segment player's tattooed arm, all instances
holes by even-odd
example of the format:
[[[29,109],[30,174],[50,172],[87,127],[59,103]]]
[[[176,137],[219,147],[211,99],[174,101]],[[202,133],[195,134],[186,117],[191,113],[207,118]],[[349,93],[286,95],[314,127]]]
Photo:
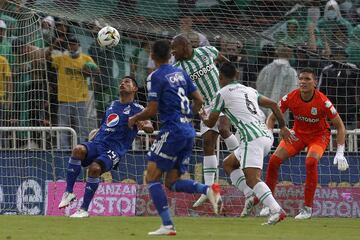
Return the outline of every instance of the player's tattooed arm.
[[[193,101],[192,107],[193,113],[197,113],[201,110],[204,100],[203,102],[203,98],[198,90],[195,91],[190,94]]]
[[[144,121],[139,121],[137,122],[137,126],[139,130],[142,130],[147,133],[152,133],[154,130],[154,128],[150,120],[146,120]]]
[[[275,120],[277,120],[279,125],[280,131],[279,135],[287,142],[291,142],[296,139],[295,138],[295,137],[287,127],[285,123],[285,120],[283,114],[280,109],[277,103],[269,98],[266,97],[262,95],[259,95],[258,102],[260,106],[271,109],[272,111],[267,121],[267,125],[269,129],[273,129],[275,124]]]
[[[131,128],[139,121],[149,120],[151,118],[155,116],[158,110],[158,102],[156,101],[150,101],[146,107],[141,112],[136,114],[128,119],[128,124],[129,128]]]
[[[205,111],[203,110],[199,112],[200,117],[203,122],[206,126],[210,128],[214,127],[219,118],[220,114],[220,112],[214,111],[211,112],[210,115],[207,115]]]

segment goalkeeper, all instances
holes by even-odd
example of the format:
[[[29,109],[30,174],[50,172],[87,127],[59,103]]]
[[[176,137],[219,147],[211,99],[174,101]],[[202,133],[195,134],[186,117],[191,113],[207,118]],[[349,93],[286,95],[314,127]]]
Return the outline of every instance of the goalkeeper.
[[[283,113],[287,110],[291,111],[294,117],[295,121],[293,129],[297,138],[296,141],[288,142],[282,140],[270,159],[267,171],[266,183],[274,194],[274,192],[278,177],[278,171],[280,166],[283,161],[297,154],[307,146],[307,154],[305,162],[306,170],[306,176],[304,193],[305,199],[304,207],[294,219],[307,219],[311,218],[312,212],[313,200],[318,181],[318,163],[329,143],[330,139],[330,127],[326,119],[327,117],[335,127],[337,131],[337,151],[334,160],[334,164],[337,164],[338,170],[345,171],[349,166],[344,156],[345,142],[345,128],[343,122],[332,103],[326,96],[316,89],[317,84],[316,75],[312,69],[307,68],[300,71],[298,84],[299,88],[282,97],[279,104]],[[272,113],[267,120],[268,128],[273,129],[275,122],[275,117]],[[267,208],[263,208],[259,215],[265,216],[268,212]]]
[[[92,140],[76,145],[72,151],[68,166],[66,179],[67,185],[66,190],[58,207],[63,208],[67,207],[76,197],[73,191],[73,187],[82,167],[88,167],[88,175],[85,188],[84,199],[81,208],[69,217],[80,218],[89,217],[88,209],[91,201],[98,187],[100,180],[100,175],[117,167],[121,157],[123,157],[130,147],[139,130],[143,130],[149,133],[153,132],[153,127],[150,121],[141,121],[135,126],[131,128],[128,127],[128,118],[142,111],[144,107],[134,102],[135,95],[138,89],[136,81],[131,77],[126,76],[120,82],[119,87],[120,99],[112,102],[106,112],[101,124],[100,128]]]

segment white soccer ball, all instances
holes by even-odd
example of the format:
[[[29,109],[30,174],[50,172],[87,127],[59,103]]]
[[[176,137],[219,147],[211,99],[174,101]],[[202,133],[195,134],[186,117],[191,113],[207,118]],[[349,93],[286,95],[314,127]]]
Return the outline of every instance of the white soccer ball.
[[[101,47],[110,47],[108,48],[114,47],[119,43],[120,39],[120,35],[118,31],[114,28],[110,26],[105,26],[107,27],[103,27],[98,33],[97,39],[98,43]]]

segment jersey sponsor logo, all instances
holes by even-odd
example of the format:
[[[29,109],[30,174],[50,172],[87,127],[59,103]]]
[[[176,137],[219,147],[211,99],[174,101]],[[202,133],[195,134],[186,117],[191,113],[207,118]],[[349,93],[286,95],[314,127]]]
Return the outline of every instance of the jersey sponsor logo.
[[[214,69],[216,68],[214,64],[211,64],[204,67],[192,74],[190,76],[193,81],[197,80]]]
[[[317,115],[317,108],[313,107],[311,109],[311,114],[313,115]]]
[[[182,72],[176,72],[166,75],[166,77],[168,80],[171,86],[179,86],[186,85],[186,83],[185,78]]]
[[[333,105],[332,104],[328,99],[325,103],[325,107],[328,108],[329,108]]]
[[[310,118],[302,116],[295,116],[296,121],[297,120],[306,122],[311,123],[315,123],[319,122],[319,118]]]
[[[106,123],[107,127],[115,127],[119,122],[119,116],[115,113],[110,114],[107,118],[106,121]]]

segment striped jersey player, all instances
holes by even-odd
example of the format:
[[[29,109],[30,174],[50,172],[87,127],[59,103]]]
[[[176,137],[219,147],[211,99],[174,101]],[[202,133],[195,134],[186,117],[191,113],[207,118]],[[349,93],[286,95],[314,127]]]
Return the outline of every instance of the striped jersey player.
[[[263,159],[270,151],[273,141],[272,133],[267,128],[264,121],[264,113],[260,110],[259,105],[266,108],[270,108],[275,115],[280,127],[280,135],[288,140],[292,135],[285,125],[285,121],[283,116],[277,103],[266,97],[258,94],[256,90],[235,82],[236,70],[233,64],[229,63],[224,63],[220,69],[220,84],[222,88],[217,94],[214,106],[209,116],[205,113],[201,114],[203,121],[208,127],[212,127],[216,123],[222,111],[226,115],[241,134],[240,146],[232,153],[224,159],[223,164],[224,170],[231,180],[233,185],[243,192],[246,197],[245,206],[256,197],[266,206],[271,209],[271,214],[268,220],[267,224],[275,224],[284,219],[286,215],[274,198],[268,186],[260,179],[263,163]],[[243,209],[242,216],[246,216],[253,205]]]
[[[177,35],[172,42],[172,53],[174,56],[176,61],[174,65],[186,71],[199,90],[204,100],[204,111],[210,111],[216,94],[220,87],[218,79],[219,77],[219,72],[215,64],[216,61],[223,62],[229,61],[214,47],[208,46],[193,48],[188,39],[182,35]],[[213,128],[209,128],[202,123],[200,131],[204,142],[203,146],[204,156],[203,162],[204,180],[206,185],[210,185],[214,183],[215,174],[217,170],[218,160],[215,151],[216,142],[219,134],[222,136],[228,149],[231,151],[235,150],[238,146],[238,142],[236,138],[230,130],[231,125],[228,119],[223,114],[220,118],[218,123]],[[198,201],[197,200],[193,206],[194,207],[200,206],[206,199],[206,195],[201,195]]]

